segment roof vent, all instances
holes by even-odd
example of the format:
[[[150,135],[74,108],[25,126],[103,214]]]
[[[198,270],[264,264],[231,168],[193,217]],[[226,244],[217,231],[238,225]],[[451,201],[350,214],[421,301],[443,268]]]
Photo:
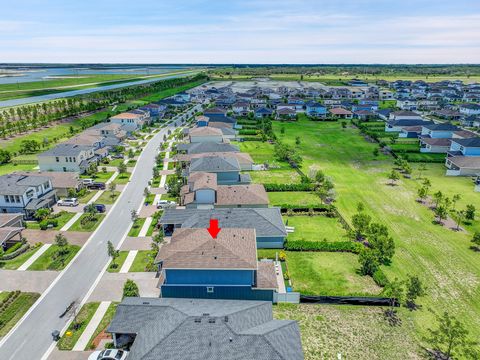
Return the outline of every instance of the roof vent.
[[[202,316],[208,316],[211,314],[207,313],[203,313]]]
[[[233,338],[231,336],[229,339],[229,342],[233,342]]]
[[[229,317],[227,316],[224,317],[224,322],[228,323],[227,322],[229,321]]]
[[[210,318],[208,321],[209,323],[214,324],[216,322],[215,318]]]
[[[201,323],[201,318],[195,318],[194,321],[196,323]]]
[[[150,302],[142,302],[143,305],[150,305]]]

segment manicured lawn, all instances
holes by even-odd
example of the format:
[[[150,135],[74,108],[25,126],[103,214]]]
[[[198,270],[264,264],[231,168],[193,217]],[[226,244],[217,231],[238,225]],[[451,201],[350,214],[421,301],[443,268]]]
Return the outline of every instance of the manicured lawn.
[[[96,201],[96,203],[100,204],[104,204],[108,205],[109,204],[113,204],[118,198],[121,193],[120,191],[115,191],[112,193],[111,191],[107,190],[106,191],[105,190]],[[113,198],[112,196],[113,194]]]
[[[68,245],[68,254],[63,256],[63,261],[57,257],[57,253],[59,249],[58,245],[53,245],[47,249],[27,270],[43,271],[44,270],[54,270],[58,271],[63,270],[74,257],[79,250],[80,250],[80,246],[74,245]]]
[[[145,222],[146,218],[138,218],[132,225],[132,226],[128,234],[128,236],[134,237],[138,236],[141,230],[143,225]]]
[[[417,164],[412,164],[414,175],[412,179],[401,179],[395,187],[386,185],[387,175],[392,169],[393,161],[391,157],[381,154],[377,157],[373,157],[373,151],[378,145],[364,140],[357,129],[352,128],[342,129],[340,123],[332,122],[312,122],[302,119],[296,122],[282,124],[286,128],[285,142],[294,145],[296,135],[303,139],[298,150],[303,157],[302,170],[307,173],[312,166],[321,168],[334,182],[337,195],[336,206],[348,221],[355,214],[358,202],[364,203],[367,213],[371,215],[374,221],[384,224],[388,227],[396,245],[396,250],[391,266],[382,268],[389,278],[406,279],[409,274],[417,274],[428,288],[427,295],[419,300],[424,309],[408,314],[415,327],[417,338],[422,338],[426,333],[426,329],[434,326],[435,317],[432,312],[440,313],[447,310],[454,314],[470,330],[472,338],[480,337],[480,303],[476,300],[480,294],[480,288],[477,281],[480,277],[480,263],[478,254],[469,249],[473,229],[479,228],[478,221],[468,228],[469,233],[455,232],[432,223],[433,217],[432,211],[415,201],[420,182],[417,178]],[[473,184],[470,179],[445,177],[445,168],[440,164],[427,164],[427,176],[432,182],[432,193],[439,190],[450,196],[456,193],[463,194],[462,199],[457,203],[457,208],[463,208],[470,203],[480,210],[480,194],[473,191]],[[295,266],[299,263],[294,261],[287,263],[295,281]],[[274,130],[278,135],[281,124],[274,122]],[[358,267],[356,259],[352,259],[352,265]],[[297,280],[293,287],[301,285]]]
[[[379,294],[381,290],[374,282],[372,278],[362,276],[357,274],[358,266],[357,255],[349,253],[319,252],[287,252],[287,264],[294,291],[298,291],[303,294],[320,295],[329,295],[346,296],[355,295],[374,296]]]
[[[71,322],[67,330],[60,340],[58,341],[57,346],[60,350],[72,350],[78,340],[82,334],[95,313],[98,308],[100,304],[99,302],[91,302],[83,305],[79,312],[77,316],[77,322],[79,326],[76,330]]]
[[[106,171],[108,172],[98,171],[94,177],[85,174],[80,176],[83,179],[93,178],[95,182],[96,181],[101,182],[105,182],[115,173],[112,171]],[[102,165],[101,163],[100,168],[101,170]],[[104,166],[110,166],[110,164],[106,165]]]
[[[39,298],[40,294],[24,292],[19,294],[7,307],[0,311],[0,337],[5,336],[15,325],[35,302]],[[2,297],[8,295],[8,293],[2,293]]]
[[[152,254],[150,250],[139,250],[129,270],[129,272],[143,272],[147,271],[145,267],[150,263],[151,258]]]
[[[259,183],[263,184],[272,183],[280,184],[293,183],[300,183],[300,175],[295,170],[291,169],[274,169],[276,170],[260,171],[250,171],[249,173],[251,177],[253,183]]]
[[[415,340],[415,330],[412,323],[408,321],[402,322],[401,326],[390,326],[384,317],[384,308],[374,307],[339,305],[295,304],[279,304],[273,306],[274,318],[294,320],[298,321],[301,333],[302,347],[304,351],[305,360],[338,359],[340,353],[342,359],[383,359],[396,360],[413,359],[417,360],[425,358],[424,351]],[[410,315],[408,311],[402,311],[402,317]]]
[[[75,216],[75,213],[65,211],[61,211],[59,216],[54,218],[58,221],[57,226],[50,228],[54,230],[58,230],[60,229],[71,219]],[[29,222],[26,222],[28,230],[29,229],[40,229],[40,224],[36,221],[28,221]]]
[[[269,143],[258,141],[247,141],[234,144],[239,146],[241,152],[246,152],[250,154],[255,163],[260,164],[268,164],[272,167],[278,167],[282,169],[290,169],[290,165],[285,162],[276,160],[274,153],[274,145]]]
[[[118,256],[115,260],[115,265],[117,266],[113,266],[113,264],[111,261],[107,271],[113,273],[118,273],[120,270],[125,261],[128,254],[128,251],[120,251],[119,254],[119,258]]]
[[[321,206],[322,204],[321,200],[318,196],[311,192],[283,192],[267,192],[270,201],[270,205],[277,206],[286,205],[284,204],[295,205],[300,207]]]
[[[0,261],[0,268],[6,270],[15,270],[19,267],[24,263],[39,250],[40,246],[34,247],[32,246],[31,248],[24,253],[10,260],[4,260]]]
[[[15,171],[29,171],[33,170],[36,166],[37,165],[29,164],[21,164],[15,165],[10,163],[8,164],[0,165],[0,176],[3,175],[11,173]]]
[[[91,232],[95,230],[105,217],[105,214],[96,214],[95,216],[95,220],[93,221],[89,221],[85,224],[83,226],[82,222],[82,218],[83,219],[89,215],[90,214],[82,214],[82,215],[69,229],[69,231],[78,231]]]
[[[97,190],[93,191],[89,190],[88,189],[84,196],[78,198],[79,203],[85,204],[89,202],[97,192]]]
[[[112,302],[107,310],[105,314],[94,333],[93,334],[89,342],[89,344],[86,350],[93,349],[94,347],[93,341],[102,331],[106,330],[106,329],[113,319],[118,304],[114,302]]]
[[[106,167],[107,166],[118,167],[120,164],[124,162],[124,159],[112,159],[114,160],[110,160],[108,165],[107,163]]]
[[[347,233],[342,227],[337,218],[331,218],[324,216],[283,216],[284,222],[290,226],[295,228],[294,232],[287,235],[287,240],[296,240],[319,241],[326,240],[330,242],[335,241],[348,241]]]
[[[129,173],[123,173],[125,174],[120,174],[114,179],[113,183],[118,184],[124,184],[128,183],[131,174]]]

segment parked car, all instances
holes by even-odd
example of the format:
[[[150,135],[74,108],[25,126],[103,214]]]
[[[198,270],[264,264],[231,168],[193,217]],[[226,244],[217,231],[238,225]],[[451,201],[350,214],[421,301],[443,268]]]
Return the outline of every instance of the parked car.
[[[92,183],[87,185],[87,188],[93,190],[105,190],[106,188],[106,187],[105,183],[101,182],[92,182]]]
[[[108,350],[97,351],[93,352],[88,358],[88,360],[122,360],[126,359],[128,355],[128,351],[117,349],[106,349]]]
[[[159,200],[157,204],[157,208],[160,209],[162,209],[176,207],[176,203],[174,201],[164,200]]]
[[[89,185],[93,183],[95,181],[92,179],[82,179],[82,184],[85,185]]]
[[[72,206],[70,207],[78,206],[78,199],[76,198],[66,198],[64,199],[60,199],[57,203],[58,206]]]
[[[91,204],[96,208],[97,212],[102,213],[106,212],[106,206],[103,204]],[[88,208],[91,205],[88,205],[83,208],[84,213],[85,212],[87,212]]]
[[[124,157],[124,155],[122,154],[112,154],[111,157],[113,159],[123,159]]]

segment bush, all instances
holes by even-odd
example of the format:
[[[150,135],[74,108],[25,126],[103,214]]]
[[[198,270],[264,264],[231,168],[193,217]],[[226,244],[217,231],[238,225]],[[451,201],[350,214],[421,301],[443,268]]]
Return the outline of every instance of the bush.
[[[313,191],[315,186],[313,186],[315,185],[310,183],[290,184],[278,184],[272,183],[270,184],[264,184],[265,190],[268,192],[272,192],[276,191],[277,192],[298,191]]]
[[[132,280],[128,279],[125,283],[124,285],[123,292],[123,297],[139,297],[139,290],[137,284]]]
[[[41,230],[47,230],[49,227],[50,224],[52,227],[56,227],[58,224],[58,223],[57,219],[54,219],[50,218],[48,219],[42,220],[39,224],[39,226]]]
[[[381,269],[377,269],[373,275],[373,279],[377,285],[381,287],[385,287],[389,282],[386,276]]]
[[[362,250],[363,246],[362,244],[356,242],[348,241],[329,242],[325,241],[316,241],[296,240],[294,241],[287,241],[285,247],[286,250],[291,251],[307,251],[330,252],[349,252],[357,254]]]
[[[239,130],[239,135],[253,135],[253,136],[257,135],[257,130],[249,129],[241,129],[243,130]]]
[[[16,243],[5,251],[4,254],[4,255],[8,255],[11,254],[21,248],[23,244],[22,242],[18,242]]]

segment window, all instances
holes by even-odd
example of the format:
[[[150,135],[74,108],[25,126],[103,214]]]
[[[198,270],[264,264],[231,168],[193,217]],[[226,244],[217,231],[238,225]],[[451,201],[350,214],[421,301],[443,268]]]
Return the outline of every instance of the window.
[[[20,203],[20,197],[17,195],[15,195],[15,201],[16,203]]]
[[[28,190],[26,194],[27,198],[29,198],[29,199],[33,197],[34,193],[34,191],[32,190]]]
[[[74,157],[73,160],[73,162],[76,162],[76,157]]]
[[[59,162],[59,157],[56,157],[56,162]]]
[[[6,203],[10,203],[10,200],[8,195],[5,195],[4,198]]]
[[[214,287],[210,286],[208,287],[207,288],[207,293],[213,293],[214,291]]]

